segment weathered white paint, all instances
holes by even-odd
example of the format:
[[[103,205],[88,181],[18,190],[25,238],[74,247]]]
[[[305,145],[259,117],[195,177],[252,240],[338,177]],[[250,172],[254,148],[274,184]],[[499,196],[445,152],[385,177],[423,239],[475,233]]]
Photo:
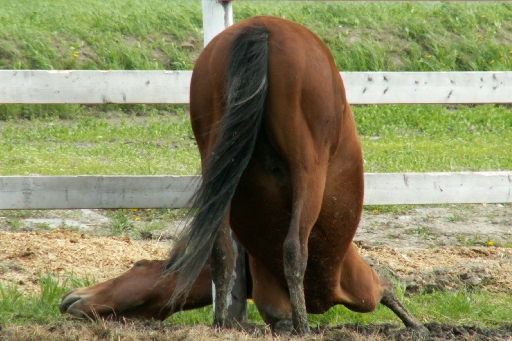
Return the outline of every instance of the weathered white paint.
[[[437,103],[512,103],[512,72],[346,72],[342,72],[349,102],[353,104],[420,103],[432,104]]]
[[[58,176],[2,176],[0,180],[0,209],[67,209],[90,208],[181,208],[186,207],[187,203],[199,182],[200,178],[195,176]]]
[[[69,209],[92,208],[182,208],[188,206],[188,202],[200,181],[199,176],[2,176],[0,180],[0,209]],[[365,173],[365,205],[422,204],[459,203],[505,203],[512,202],[512,172],[465,172],[461,173]]]
[[[233,24],[233,11],[232,6],[230,1],[204,0],[202,1],[203,15],[203,26],[204,46],[206,46],[214,37],[225,29]]]
[[[71,71],[15,70],[0,70],[0,103],[51,104],[56,103],[69,104],[73,103],[86,104],[118,103],[122,104],[153,103],[171,103],[180,104],[189,102],[189,95],[191,71],[97,71],[89,70]]]
[[[57,103],[70,103],[93,104],[110,103],[133,104],[139,103],[154,104],[181,104],[189,102],[189,91],[191,71],[46,71],[36,70],[28,71],[0,70],[0,103],[38,103],[42,104]],[[427,103],[512,103],[512,70],[498,72],[342,72],[349,102],[353,104]]]
[[[365,173],[365,205],[422,204],[439,204],[484,203],[507,203],[512,202],[512,172],[467,172],[451,173],[440,172],[436,173]]]

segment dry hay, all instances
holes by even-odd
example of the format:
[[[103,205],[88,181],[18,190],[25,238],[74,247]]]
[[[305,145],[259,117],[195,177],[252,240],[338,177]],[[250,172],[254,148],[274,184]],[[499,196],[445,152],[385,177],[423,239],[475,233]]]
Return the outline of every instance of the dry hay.
[[[155,242],[139,242],[127,238],[105,237],[94,237],[67,230],[58,229],[48,232],[0,232],[0,272],[1,276],[0,283],[4,284],[13,282],[18,284],[23,291],[29,293],[39,292],[37,281],[40,273],[52,273],[61,277],[67,274],[72,273],[80,278],[89,278],[100,281],[116,276],[129,269],[135,261],[142,259],[163,259],[167,256],[169,248],[168,244]]]
[[[0,232],[0,284],[15,282],[26,293],[39,293],[37,281],[40,273],[48,272],[62,277],[71,272],[79,278],[90,278],[100,281],[116,276],[129,269],[136,260],[143,259],[165,259],[169,250],[169,244],[155,241],[136,241],[128,238],[106,237],[95,237],[67,230],[58,229],[48,232]],[[484,286],[493,291],[512,291],[512,249],[496,247],[451,247],[417,250],[399,250],[388,247],[370,247],[363,244],[359,246],[361,254],[365,256],[373,266],[380,267],[384,266],[412,291],[430,286],[436,289],[450,289],[458,285]]]

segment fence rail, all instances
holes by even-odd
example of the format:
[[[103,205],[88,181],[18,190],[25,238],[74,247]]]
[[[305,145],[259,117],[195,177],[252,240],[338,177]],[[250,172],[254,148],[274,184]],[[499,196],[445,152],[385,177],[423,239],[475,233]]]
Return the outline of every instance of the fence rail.
[[[189,87],[192,71],[84,71],[0,70],[0,103],[48,104],[55,103],[101,104],[106,103],[133,104],[139,103],[152,104],[183,104],[189,102]],[[439,103],[451,104],[460,103],[476,104],[489,103],[512,103],[512,71],[493,71],[491,72],[340,72],[345,83],[349,102],[353,104],[381,104],[424,103],[428,104]]]
[[[188,207],[188,202],[200,182],[200,176],[5,176],[0,178],[0,209],[70,209],[93,208],[103,209],[114,208],[179,208]],[[489,203],[512,202],[512,172],[463,172],[459,173],[365,173],[365,205],[425,204],[448,203]]]

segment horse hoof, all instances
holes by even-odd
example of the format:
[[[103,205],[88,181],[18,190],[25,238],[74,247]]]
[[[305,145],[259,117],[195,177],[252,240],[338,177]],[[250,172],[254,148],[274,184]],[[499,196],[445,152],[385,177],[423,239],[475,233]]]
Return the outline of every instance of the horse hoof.
[[[430,332],[426,327],[422,325],[417,325],[419,326],[409,327],[412,331],[415,337],[417,337],[417,340],[421,340],[429,338],[430,334]]]
[[[293,332],[294,330],[292,320],[291,318],[286,318],[278,321],[274,323],[271,327],[272,330],[272,334],[276,336],[290,336]]]
[[[300,327],[294,329],[294,333],[297,335],[302,336],[300,335],[305,335],[310,333],[310,329],[308,325]]]
[[[238,324],[236,321],[228,319],[220,319],[214,321],[213,326],[214,328],[225,329],[231,329],[236,328]]]

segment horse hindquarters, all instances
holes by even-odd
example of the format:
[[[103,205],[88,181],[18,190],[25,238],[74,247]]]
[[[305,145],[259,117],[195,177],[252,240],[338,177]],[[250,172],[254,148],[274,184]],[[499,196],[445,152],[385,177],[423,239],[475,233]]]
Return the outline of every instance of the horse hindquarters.
[[[186,292],[193,280],[193,275],[211,253],[213,281],[216,287],[216,303],[214,323],[218,326],[230,326],[235,321],[228,321],[228,303],[227,298],[232,282],[234,252],[229,233],[230,213],[231,203],[240,179],[252,156],[257,137],[260,130],[267,90],[267,42],[268,32],[265,27],[259,26],[242,27],[234,25],[216,37],[201,54],[194,68],[191,85],[191,117],[192,125],[201,155],[203,181],[194,199],[193,206],[198,208],[197,213],[185,235],[176,243],[186,249],[186,256],[174,261],[174,271],[180,270],[183,278],[179,283],[181,292]]]
[[[321,212],[329,161],[339,142],[340,125],[343,106],[338,80],[339,75],[331,55],[323,42],[309,30],[297,24],[274,19],[267,22],[267,26],[271,32],[269,43],[269,89],[265,119],[269,138],[276,152],[284,162],[289,179],[289,211],[291,215],[283,241],[283,263],[284,277],[288,288],[292,314],[293,328],[299,335],[309,331],[306,310],[306,301],[304,291],[304,281],[308,258],[308,240]],[[283,230],[286,226],[274,226]]]

